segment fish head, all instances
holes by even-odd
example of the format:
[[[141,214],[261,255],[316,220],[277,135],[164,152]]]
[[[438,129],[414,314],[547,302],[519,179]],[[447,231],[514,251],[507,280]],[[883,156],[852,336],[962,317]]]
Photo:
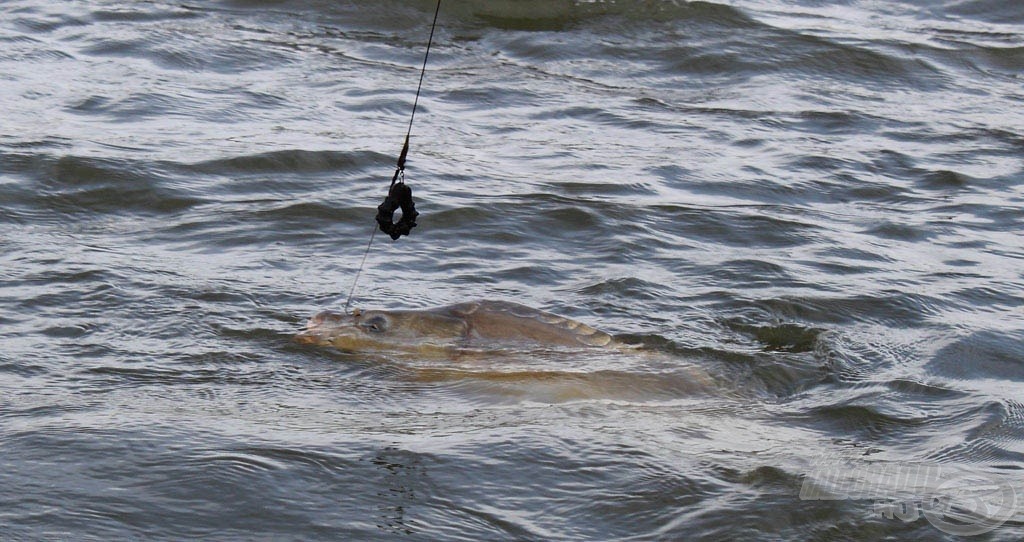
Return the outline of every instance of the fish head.
[[[465,336],[466,324],[462,319],[411,311],[356,310],[349,314],[327,311],[319,313],[310,318],[304,331],[294,337],[298,343],[331,346],[345,350],[355,351],[416,350],[431,347],[443,347],[455,344]]]

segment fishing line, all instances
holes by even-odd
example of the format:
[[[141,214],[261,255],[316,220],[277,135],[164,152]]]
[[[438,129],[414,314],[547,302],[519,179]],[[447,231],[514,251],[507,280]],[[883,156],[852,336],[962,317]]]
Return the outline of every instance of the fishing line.
[[[410,233],[412,228],[416,226],[415,218],[419,214],[415,209],[410,188],[405,185],[405,163],[409,151],[411,134],[431,47],[437,24],[441,4],[441,0],[438,0],[435,10],[421,70],[405,139],[390,186],[388,194],[384,201],[378,208],[376,219],[377,224],[372,231],[343,310],[348,312],[355,290],[371,249],[377,229],[389,234],[393,240]],[[393,221],[394,212],[400,208],[402,212],[401,218],[397,223]]]

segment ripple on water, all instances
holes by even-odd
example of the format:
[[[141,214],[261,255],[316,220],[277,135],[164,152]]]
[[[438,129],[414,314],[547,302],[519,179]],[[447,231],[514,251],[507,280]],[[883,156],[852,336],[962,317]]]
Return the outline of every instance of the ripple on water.
[[[924,326],[941,313],[941,309],[949,304],[936,297],[893,290],[879,292],[878,295],[864,295],[848,297],[787,297],[756,300],[752,304],[774,317],[820,323],[837,324],[855,322],[882,324],[900,322],[900,326]]]
[[[107,214],[117,214],[126,212],[164,214],[178,212],[202,203],[203,199],[176,187],[166,172],[148,163],[71,155],[58,156],[36,155],[32,160],[29,171],[33,180],[30,200],[24,204],[31,209],[45,209],[57,213],[61,217],[76,217],[88,219]]]
[[[165,23],[161,25],[145,25],[145,31],[121,32],[116,39],[108,36],[92,39],[93,43],[82,49],[83,54],[101,57],[121,57],[131,59],[144,59],[166,70],[178,70],[190,72],[213,72],[221,74],[239,74],[258,69],[268,64],[280,64],[289,62],[289,53],[278,48],[266,47],[253,47],[250,43],[225,41],[218,39],[215,34],[204,33],[192,34],[198,39],[205,40],[204,46],[198,48],[194,42],[180,40],[180,37],[190,30],[190,26],[170,25]],[[114,21],[117,28],[125,29],[124,21]],[[194,19],[186,25],[197,24]],[[242,28],[235,28],[236,32],[242,32]]]
[[[924,366],[928,373],[956,381],[976,378],[1019,381],[1024,379],[1024,333],[1019,332],[1006,334],[987,331],[980,331],[959,338],[939,350]]]
[[[227,157],[209,160],[187,166],[188,170],[198,173],[222,175],[311,174],[336,173],[358,168],[378,165],[383,162],[391,161],[389,156],[373,152],[320,151],[308,151],[300,149],[290,149],[247,155]]]
[[[950,428],[963,437],[961,441],[950,444],[947,438],[942,446],[928,455],[929,459],[945,463],[958,464],[993,465],[1004,468],[1017,468],[1024,455],[1024,423],[1024,405],[1015,400],[1006,400],[1001,402],[992,402],[977,410],[969,421],[965,420],[961,427]]]

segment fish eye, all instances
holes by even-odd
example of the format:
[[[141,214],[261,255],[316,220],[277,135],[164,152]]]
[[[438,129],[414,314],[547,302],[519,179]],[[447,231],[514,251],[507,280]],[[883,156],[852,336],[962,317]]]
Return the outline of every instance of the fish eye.
[[[378,315],[370,318],[359,324],[362,327],[371,332],[384,332],[387,328],[387,319],[383,316]]]

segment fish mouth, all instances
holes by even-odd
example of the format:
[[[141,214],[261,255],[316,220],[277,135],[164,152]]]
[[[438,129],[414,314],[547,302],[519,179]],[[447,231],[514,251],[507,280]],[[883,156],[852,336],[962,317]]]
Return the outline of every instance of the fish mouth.
[[[317,344],[321,339],[321,334],[311,331],[307,330],[301,332],[297,334],[293,337],[293,341],[299,344]]]
[[[345,315],[326,311],[313,316],[306,322],[306,329],[300,332],[294,336],[293,340],[300,344],[322,344],[328,342],[333,335],[343,334],[347,328],[351,328],[352,331],[356,331],[355,326],[350,323],[345,323]]]

